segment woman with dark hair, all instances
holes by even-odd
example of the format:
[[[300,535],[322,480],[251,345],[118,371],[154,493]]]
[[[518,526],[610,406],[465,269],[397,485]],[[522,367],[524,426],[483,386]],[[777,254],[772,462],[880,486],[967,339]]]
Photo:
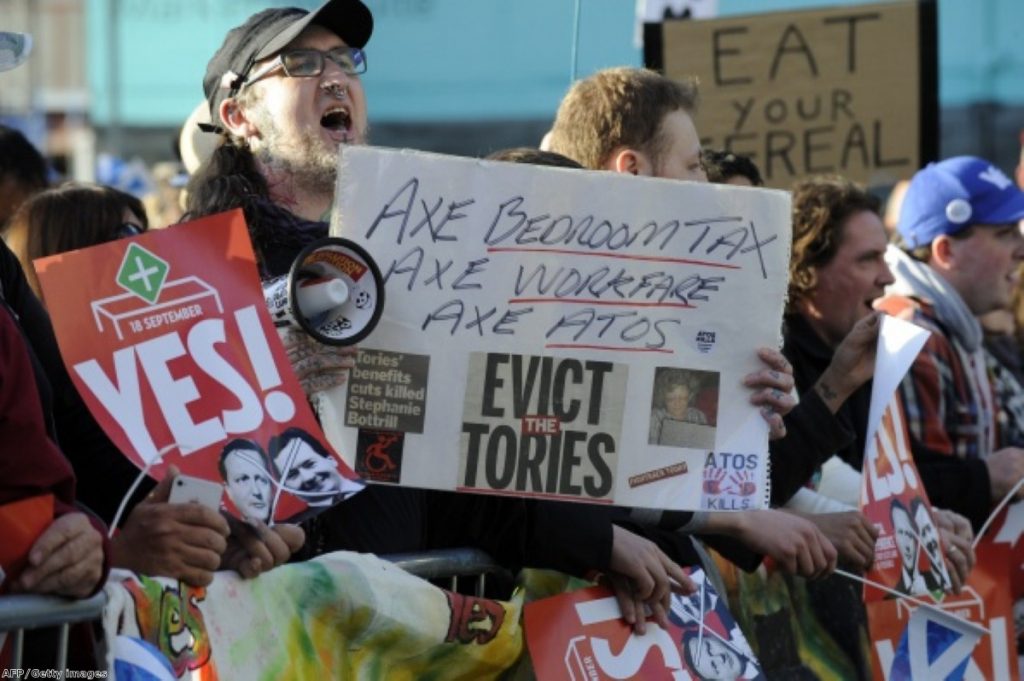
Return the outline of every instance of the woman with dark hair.
[[[11,227],[7,238],[8,244],[17,256],[36,295],[41,296],[40,287],[31,262],[36,259],[144,233],[148,228],[148,221],[142,202],[134,196],[107,186],[71,183],[41,192],[24,203],[12,219]]]
[[[4,233],[9,222],[19,207],[32,196],[48,186],[48,167],[44,157],[21,132],[8,126],[0,125],[0,234]]]

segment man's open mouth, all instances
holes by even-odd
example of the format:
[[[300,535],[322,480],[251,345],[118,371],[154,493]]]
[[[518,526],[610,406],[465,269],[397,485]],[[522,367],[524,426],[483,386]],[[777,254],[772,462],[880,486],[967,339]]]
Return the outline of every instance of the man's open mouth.
[[[351,117],[348,109],[342,106],[337,106],[329,109],[322,115],[320,122],[321,126],[331,131],[338,132],[348,132],[351,125]]]

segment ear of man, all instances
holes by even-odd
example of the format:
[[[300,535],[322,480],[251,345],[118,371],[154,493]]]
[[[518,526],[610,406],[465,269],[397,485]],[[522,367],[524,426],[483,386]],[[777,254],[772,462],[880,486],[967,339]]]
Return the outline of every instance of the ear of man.
[[[942,271],[949,271],[955,265],[957,252],[955,240],[946,235],[940,235],[934,239],[930,245],[931,251],[931,260],[929,264]]]
[[[259,137],[259,131],[255,123],[233,97],[221,102],[219,112],[222,123],[226,130],[234,137],[248,140],[253,137]]]
[[[232,137],[246,139],[259,136],[259,130],[255,123],[249,116],[236,97],[223,99],[219,107],[218,112],[222,124]],[[229,72],[223,76],[221,87],[226,90],[230,89],[235,77],[233,73]]]
[[[620,173],[628,173],[634,175],[651,175],[651,164],[646,155],[639,151],[631,148],[621,147],[614,151],[605,167],[605,169]]]

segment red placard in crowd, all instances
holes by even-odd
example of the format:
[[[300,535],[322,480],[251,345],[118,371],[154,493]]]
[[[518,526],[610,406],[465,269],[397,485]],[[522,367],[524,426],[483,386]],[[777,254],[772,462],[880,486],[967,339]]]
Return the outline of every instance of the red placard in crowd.
[[[727,608],[726,601],[715,592],[701,570],[693,570],[689,576],[698,584],[698,591],[690,596],[673,595],[668,630],[662,629],[652,618],[648,618],[644,635],[637,635],[623,619],[617,602],[610,589],[599,585],[527,604],[524,615],[527,643],[537,678],[542,681],[592,681],[618,679],[631,679],[684,681],[708,679],[765,679],[757,660]]]
[[[948,678],[951,665],[962,675],[951,678],[1018,680],[1019,676],[1009,582],[1010,552],[1007,546],[984,540],[977,548],[978,561],[959,595],[948,594],[936,600],[929,594],[917,597],[925,602],[932,603],[942,610],[986,631],[970,651],[969,658],[945,665],[944,674],[934,667],[942,662],[941,637],[930,631],[929,654],[932,664],[911,670],[911,676],[902,675],[899,667],[901,640],[908,637],[912,614],[920,608],[915,602],[902,599],[879,601],[867,604],[872,654],[872,678],[887,681],[910,678]]]
[[[872,443],[867,449],[864,463],[861,501],[863,514],[879,529],[875,560],[865,577],[904,594],[915,595],[946,592],[951,585],[939,534],[928,498],[913,460],[900,401],[895,393],[885,409]],[[871,587],[865,587],[865,602],[893,596]]]
[[[41,259],[34,262],[67,370],[86,403],[110,438],[131,461],[160,479],[171,463],[184,474],[224,485],[228,504],[238,515],[263,521],[292,519],[320,511],[361,488],[352,472],[328,444],[316,421],[267,312],[242,211],[236,210],[135,237]],[[219,497],[219,490],[199,483],[189,494]]]

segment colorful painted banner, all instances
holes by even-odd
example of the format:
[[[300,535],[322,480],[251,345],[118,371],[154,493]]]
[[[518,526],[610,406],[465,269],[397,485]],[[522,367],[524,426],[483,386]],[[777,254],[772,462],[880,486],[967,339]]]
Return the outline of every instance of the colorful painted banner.
[[[716,593],[702,571],[696,568],[689,574],[699,587],[697,593],[688,597],[673,595],[667,632],[649,616],[645,635],[636,635],[623,619],[615,597],[607,587],[596,586],[534,602],[526,605],[524,619],[528,646],[537,678],[541,681],[574,681],[616,679],[669,679],[676,681],[703,679],[764,679],[756,659],[729,611],[725,600]]]
[[[326,432],[354,468],[374,480],[418,487],[675,509],[740,509],[766,506],[767,428],[741,378],[762,367],[755,348],[777,345],[789,267],[790,197],[782,192],[458,158],[421,153],[358,147],[346,150],[340,166],[332,233],[358,241],[376,260],[386,280],[387,303],[377,329],[363,342],[350,380],[319,401]]]
[[[774,561],[766,560],[754,571],[746,572],[715,551],[709,550],[727,598],[729,607],[768,678],[790,679],[819,678],[834,681],[867,681],[870,677],[870,652],[868,643],[867,620],[863,602],[861,585],[838,574],[814,581],[785,573]]]
[[[929,332],[908,322],[884,315],[880,329],[867,432],[867,444],[862,472],[861,510],[878,530],[875,561],[865,577],[901,593],[917,595],[933,592],[940,594],[950,589],[951,583],[939,534],[928,498],[913,460],[903,412],[896,390],[929,336]],[[883,591],[865,586],[865,602],[892,597]]]
[[[517,662],[523,649],[519,601],[502,602],[446,592],[372,555],[338,552],[303,563],[280,567],[251,581],[229,572],[218,573],[209,587],[196,588],[168,579],[153,579],[115,572],[105,591],[110,599],[103,618],[105,639],[113,642],[118,636],[141,639],[155,646],[168,660],[176,677],[198,680],[229,679],[261,680],[296,679],[494,679]],[[113,652],[107,661],[108,669],[116,665]]]
[[[360,489],[349,466],[326,443],[267,312],[244,219],[239,210],[34,262],[65,363],[77,389],[107,434],[130,460],[159,479],[171,463],[182,473],[226,486],[228,507],[239,515],[264,521],[292,519],[320,511]]]

